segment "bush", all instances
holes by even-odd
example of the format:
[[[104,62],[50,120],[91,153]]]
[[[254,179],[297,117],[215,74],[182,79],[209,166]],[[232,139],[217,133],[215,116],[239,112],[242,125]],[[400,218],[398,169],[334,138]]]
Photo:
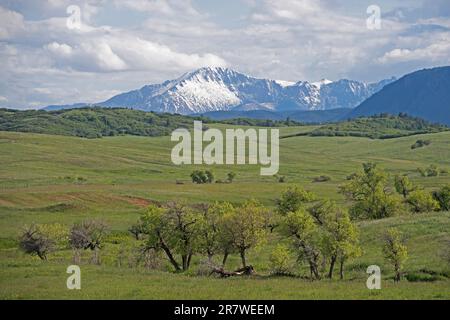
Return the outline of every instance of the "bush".
[[[428,177],[435,177],[439,175],[439,171],[437,167],[435,165],[431,165],[426,169],[426,173]]]
[[[429,140],[417,140],[416,143],[414,143],[411,147],[411,149],[415,149],[420,148],[427,146],[431,144],[431,141]]]
[[[232,183],[234,180],[236,176],[237,175],[233,172],[229,172],[227,175],[227,181],[230,183]]]
[[[444,277],[437,275],[433,275],[425,273],[409,273],[405,275],[405,278],[410,282],[431,282],[438,281],[444,279]]]
[[[190,176],[191,176],[192,182],[198,184],[204,184],[207,182],[208,178],[205,173],[204,171],[203,171],[196,170],[192,172]]]
[[[315,177],[313,180],[313,182],[319,183],[322,182],[327,182],[331,180],[331,177],[322,175],[323,176]]]
[[[275,247],[275,248],[272,252],[269,259],[270,263],[271,273],[275,275],[285,275],[289,274],[292,268],[290,260],[290,254],[289,249],[285,246],[280,244]]]
[[[431,194],[423,190],[415,190],[410,193],[406,200],[406,201],[412,208],[413,212],[418,213],[434,211],[439,209],[439,203],[435,200]]]
[[[444,186],[441,190],[433,192],[433,197],[439,204],[441,210],[444,211],[450,211],[450,185],[446,185],[448,186]]]
[[[212,171],[206,171],[205,174],[207,179],[206,182],[209,183],[213,183],[214,181],[214,175]]]
[[[190,174],[193,183],[200,184],[212,183],[214,180],[214,176],[213,172],[209,171],[205,171],[195,170]]]

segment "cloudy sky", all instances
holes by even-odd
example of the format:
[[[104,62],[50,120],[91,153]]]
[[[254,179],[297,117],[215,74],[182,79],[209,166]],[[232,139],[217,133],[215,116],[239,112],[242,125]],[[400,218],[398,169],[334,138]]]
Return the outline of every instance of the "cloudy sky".
[[[178,77],[185,72],[204,66],[226,66],[254,76],[289,81],[350,78],[369,82],[402,75],[421,68],[450,64],[450,0],[200,0],[0,0],[0,106],[22,109],[39,107],[51,104],[66,104],[78,102],[98,102],[124,91]],[[368,6],[376,4],[381,10],[381,29],[374,29],[374,21],[367,12]]]

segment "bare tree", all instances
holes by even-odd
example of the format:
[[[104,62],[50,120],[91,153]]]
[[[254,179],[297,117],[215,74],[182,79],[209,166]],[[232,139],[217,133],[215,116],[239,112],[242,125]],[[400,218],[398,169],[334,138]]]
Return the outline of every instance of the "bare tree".
[[[96,264],[100,264],[99,255],[99,250],[101,249],[102,243],[107,232],[107,225],[101,221],[91,220],[87,220],[75,225],[72,228],[69,236],[69,240],[70,244],[74,250],[74,263],[80,263],[80,251],[89,249],[93,252],[92,263]]]
[[[25,253],[33,255],[37,255],[41,260],[47,260],[47,254],[55,250],[55,241],[41,231],[37,225],[31,225],[24,230],[20,237],[20,247]]]

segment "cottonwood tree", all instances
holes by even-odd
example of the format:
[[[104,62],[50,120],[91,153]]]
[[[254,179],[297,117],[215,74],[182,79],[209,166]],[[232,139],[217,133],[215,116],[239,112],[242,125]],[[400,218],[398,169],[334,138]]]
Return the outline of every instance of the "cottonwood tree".
[[[80,250],[90,250],[93,252],[92,263],[96,264],[100,264],[100,258],[99,253],[108,230],[108,226],[104,222],[95,220],[86,220],[73,226],[70,232],[69,238],[69,242],[74,251],[74,263],[80,263]]]
[[[384,241],[383,252],[386,259],[393,265],[395,274],[394,281],[398,283],[401,279],[401,277],[403,266],[408,257],[407,248],[402,233],[398,230],[394,228],[389,228],[384,236]]]
[[[230,234],[224,225],[224,217],[226,217],[234,214],[235,209],[229,202],[217,202],[209,206],[207,205],[202,205],[200,209],[203,217],[201,221],[201,243],[200,247],[202,252],[207,254],[209,263],[211,263],[213,256],[219,253],[223,254],[222,265],[224,267],[228,257],[233,251],[233,242]]]
[[[402,209],[401,201],[395,196],[388,192],[387,183],[388,175],[382,170],[372,163],[367,163],[363,165],[363,170],[351,176],[349,182],[341,187],[341,192],[345,194],[350,200],[354,201],[354,205],[350,208],[351,217],[358,218],[379,219],[392,216],[398,214]]]
[[[394,185],[397,192],[402,195],[405,200],[411,192],[415,190],[414,186],[408,177],[409,176],[404,175],[400,176],[401,175],[396,175],[394,181]]]
[[[418,213],[434,211],[439,209],[439,203],[435,200],[431,194],[423,190],[415,190],[408,195],[406,201],[410,206],[412,208],[413,212]]]
[[[145,234],[145,229],[144,225],[140,222],[138,222],[130,227],[128,230],[133,236],[135,239],[136,240],[141,240],[143,235]]]
[[[47,255],[55,250],[56,245],[55,240],[50,238],[50,236],[44,233],[39,226],[35,225],[30,226],[25,228],[22,233],[19,240],[19,245],[22,250],[26,253],[32,255],[36,255],[42,260],[47,260]]]
[[[339,272],[341,280],[344,278],[344,263],[350,258],[357,256],[361,254],[361,249],[359,245],[359,234],[357,228],[352,222],[349,215],[346,211],[340,209],[333,205],[330,209],[330,214],[326,215],[323,221],[324,236],[323,241],[323,250],[329,257],[330,261],[330,265],[328,273],[328,278],[332,279],[335,265],[339,260]]]
[[[145,244],[145,249],[163,250],[172,265],[176,271],[186,271],[189,269],[192,257],[198,248],[200,236],[201,214],[183,203],[175,202],[171,202],[162,207],[158,207],[153,205],[139,218],[144,227],[147,238]],[[181,261],[177,260],[177,255],[181,257]]]
[[[433,196],[436,201],[438,201],[441,210],[444,211],[450,211],[450,185],[443,186],[440,190],[433,192]]]
[[[314,205],[309,208],[308,207],[308,211],[315,220],[315,222],[321,226],[323,226],[329,217],[331,215],[338,210],[337,206],[336,206],[335,202],[328,200],[323,200]]]
[[[224,227],[223,234],[225,239],[229,239],[234,247],[240,255],[243,268],[247,267],[246,253],[251,248],[256,247],[264,242],[267,235],[267,231],[265,227],[268,210],[255,200],[249,200],[239,207],[225,214],[223,226]]]
[[[297,186],[289,187],[281,196],[276,202],[278,214],[285,215],[290,212],[294,212],[301,208],[306,204],[316,200],[316,196],[311,192],[305,190]]]
[[[306,261],[309,265],[311,277],[313,279],[320,279],[321,277],[319,268],[320,264],[320,260],[322,256],[320,248],[321,239],[318,226],[315,222],[313,217],[303,208],[301,208],[296,211],[287,213],[282,226],[283,232],[293,240],[293,246],[297,251],[299,259]]]

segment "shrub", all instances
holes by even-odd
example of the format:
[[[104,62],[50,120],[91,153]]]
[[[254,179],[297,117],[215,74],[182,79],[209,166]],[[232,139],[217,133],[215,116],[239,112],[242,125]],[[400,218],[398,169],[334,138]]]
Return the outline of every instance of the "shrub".
[[[205,184],[208,180],[208,178],[204,171],[202,171],[196,170],[192,172],[190,176],[191,176],[192,182],[198,184]]]
[[[323,176],[315,177],[313,180],[313,182],[319,183],[322,182],[326,182],[331,180],[331,177],[322,175]]]
[[[436,165],[430,165],[430,166],[424,169],[423,168],[419,168],[417,169],[421,176],[424,177],[435,177],[439,176],[440,172]]]
[[[442,187],[440,190],[433,192],[433,197],[439,204],[441,210],[444,211],[450,211],[450,185],[449,185]]]
[[[439,171],[437,167],[438,166],[432,165],[431,165],[426,169],[426,173],[428,177],[435,177],[439,175]]]
[[[433,275],[425,273],[409,273],[405,275],[405,278],[410,282],[432,282],[442,280],[444,277],[437,275]]]
[[[431,144],[431,141],[429,140],[417,140],[416,143],[414,143],[411,147],[411,149],[415,149],[420,148],[427,146]]]
[[[418,213],[433,211],[438,210],[439,208],[439,203],[435,200],[431,194],[423,190],[416,190],[412,192],[411,192],[407,198],[406,201],[412,208],[413,212]]]
[[[212,171],[205,171],[206,179],[207,177],[206,182],[209,183],[213,183],[214,181],[214,175]]]
[[[229,172],[227,175],[227,181],[230,183],[232,183],[234,180],[236,176],[236,173],[232,172]]]
[[[289,250],[286,246],[279,244],[278,244],[272,252],[269,258],[270,263],[271,273],[275,275],[285,275],[289,274],[291,269],[290,254]]]
[[[205,171],[195,170],[190,174],[193,183],[199,184],[212,183],[214,180],[214,176],[213,172],[209,171]]]

